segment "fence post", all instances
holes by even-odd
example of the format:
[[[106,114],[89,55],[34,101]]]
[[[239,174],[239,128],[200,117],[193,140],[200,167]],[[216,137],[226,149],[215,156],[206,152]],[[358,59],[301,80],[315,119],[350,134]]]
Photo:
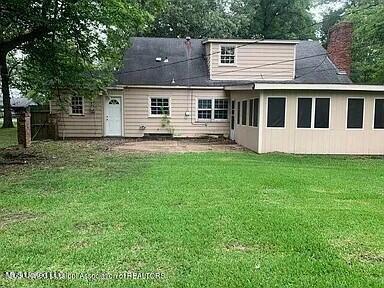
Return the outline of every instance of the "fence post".
[[[26,148],[31,146],[31,116],[29,112],[28,111],[24,111],[19,114],[19,115],[17,119],[17,124],[18,144],[19,144]]]

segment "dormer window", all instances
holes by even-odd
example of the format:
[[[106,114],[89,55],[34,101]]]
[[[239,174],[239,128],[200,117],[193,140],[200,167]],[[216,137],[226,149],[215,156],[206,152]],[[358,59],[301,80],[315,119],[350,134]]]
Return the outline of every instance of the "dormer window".
[[[234,45],[221,45],[220,48],[220,64],[225,65],[235,65],[235,58],[236,46]]]

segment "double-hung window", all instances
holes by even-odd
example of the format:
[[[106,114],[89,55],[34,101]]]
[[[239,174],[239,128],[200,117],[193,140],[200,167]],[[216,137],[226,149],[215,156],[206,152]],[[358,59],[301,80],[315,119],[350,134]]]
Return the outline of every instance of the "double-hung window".
[[[71,114],[74,115],[83,115],[84,113],[84,100],[82,96],[72,96],[71,99]]]
[[[329,128],[330,122],[330,98],[318,98],[304,97],[302,98],[298,98],[297,113],[297,128]]]
[[[229,108],[227,99],[198,99],[197,110],[197,119],[200,120],[227,120],[228,118],[228,110]]]
[[[362,129],[363,127],[364,107],[364,99],[362,98],[349,98],[347,104],[347,128],[350,129]]]
[[[384,129],[384,99],[375,99],[375,103],[374,125],[374,129]]]
[[[170,102],[169,98],[163,97],[151,97],[150,100],[150,116],[155,116],[170,115]]]
[[[221,45],[220,48],[220,64],[225,65],[235,65],[236,61],[235,56],[236,58],[236,46],[234,45]]]
[[[268,98],[267,121],[267,127],[276,128],[284,128],[285,126],[286,101],[286,97],[270,97]]]

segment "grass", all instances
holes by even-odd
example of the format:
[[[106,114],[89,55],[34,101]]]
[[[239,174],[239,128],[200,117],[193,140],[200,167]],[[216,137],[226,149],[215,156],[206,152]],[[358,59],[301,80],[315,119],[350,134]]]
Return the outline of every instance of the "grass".
[[[138,155],[109,152],[104,145],[84,142],[47,142],[35,144],[28,153],[34,155],[24,167],[8,167],[0,173],[0,271],[52,271],[97,273],[104,272],[114,274],[125,271],[151,272],[157,271],[165,274],[162,279],[142,280],[12,280],[0,279],[0,286],[13,287],[155,287],[383,287],[384,281],[384,160],[379,158],[272,155],[260,155],[246,152],[152,155]]]
[[[1,118],[0,120],[0,148],[4,148],[10,146],[16,145],[17,143],[17,131],[16,126],[13,128],[4,128],[6,129],[1,128],[3,120]],[[15,123],[14,123],[15,125],[17,124]]]

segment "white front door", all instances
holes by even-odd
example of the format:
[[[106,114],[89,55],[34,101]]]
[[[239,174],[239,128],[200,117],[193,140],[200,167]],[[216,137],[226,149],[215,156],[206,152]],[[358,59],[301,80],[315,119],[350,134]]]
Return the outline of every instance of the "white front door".
[[[106,136],[122,136],[122,127],[121,106],[121,97],[108,97],[106,98],[105,109],[106,113],[105,114],[105,132]]]

